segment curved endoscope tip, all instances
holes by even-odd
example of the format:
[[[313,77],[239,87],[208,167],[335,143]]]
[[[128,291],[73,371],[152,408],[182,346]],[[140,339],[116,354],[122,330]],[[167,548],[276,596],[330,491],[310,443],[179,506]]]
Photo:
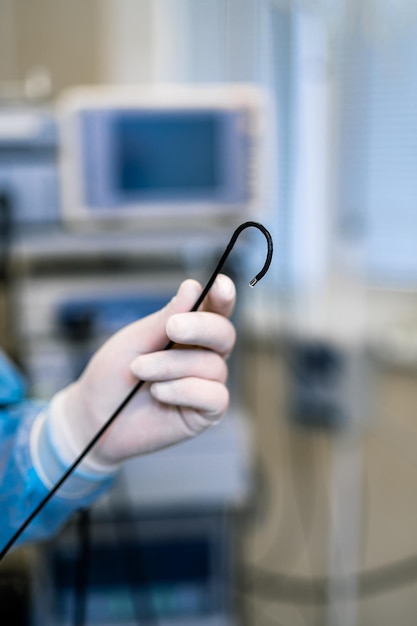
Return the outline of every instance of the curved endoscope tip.
[[[256,275],[249,283],[250,287],[254,287],[259,282],[269,269],[272,260],[273,250],[273,244],[272,237],[268,230],[260,223],[252,221],[247,221],[238,226],[234,232],[223,254],[209,280],[191,310],[192,311],[197,311],[207,295],[217,276],[221,270],[226,260],[233,248],[240,233],[248,227],[254,227],[261,231],[265,237],[267,242],[267,253],[263,268]]]

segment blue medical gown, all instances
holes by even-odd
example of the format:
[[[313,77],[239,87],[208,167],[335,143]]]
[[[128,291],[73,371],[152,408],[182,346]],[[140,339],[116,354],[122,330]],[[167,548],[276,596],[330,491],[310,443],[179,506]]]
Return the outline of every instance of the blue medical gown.
[[[41,412],[48,409],[47,404],[24,399],[24,384],[18,373],[0,351],[0,550],[47,494],[48,490],[34,469],[30,451],[30,433],[34,421]],[[39,514],[35,517],[16,543],[17,546],[25,541],[43,539],[55,534],[75,511],[91,504],[112,482],[111,477],[91,484],[91,487],[83,497],[71,497],[60,495],[61,489],[57,492]],[[63,465],[62,474],[66,470]]]

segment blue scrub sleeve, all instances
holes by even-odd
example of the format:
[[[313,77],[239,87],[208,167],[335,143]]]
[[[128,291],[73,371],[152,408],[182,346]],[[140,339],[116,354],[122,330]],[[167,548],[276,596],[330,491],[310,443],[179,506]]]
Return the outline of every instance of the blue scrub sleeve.
[[[4,546],[10,538],[47,494],[48,489],[34,468],[30,447],[30,435],[35,419],[48,408],[40,403],[27,401],[0,410],[0,549]],[[73,484],[68,487],[65,483],[35,518],[17,541],[16,545],[29,541],[45,539],[58,532],[68,519],[76,510],[89,506],[103,493],[109,488],[113,481],[113,476],[107,476],[97,480],[81,475],[68,478]],[[47,440],[44,444],[44,452],[48,457],[48,462],[59,463]],[[62,475],[66,467],[62,466]],[[78,489],[81,483],[83,489]]]

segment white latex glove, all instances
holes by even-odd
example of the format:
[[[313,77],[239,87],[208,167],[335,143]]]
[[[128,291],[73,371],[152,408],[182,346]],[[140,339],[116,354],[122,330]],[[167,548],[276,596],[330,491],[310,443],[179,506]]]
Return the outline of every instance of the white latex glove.
[[[193,279],[182,283],[175,297],[161,310],[124,328],[107,341],[93,357],[81,377],[73,384],[59,393],[52,402],[49,420],[53,441],[62,447],[62,455],[69,463],[80,453],[140,379],[146,382],[123,410],[83,462],[84,468],[105,470],[132,456],[157,450],[194,436],[220,420],[228,407],[229,395],[226,387],[227,371],[226,361],[235,343],[235,330],[228,318],[232,312],[235,301],[235,286],[228,277],[219,274],[200,312],[189,312],[203,288]],[[175,347],[168,351],[161,351],[169,340],[175,341]]]

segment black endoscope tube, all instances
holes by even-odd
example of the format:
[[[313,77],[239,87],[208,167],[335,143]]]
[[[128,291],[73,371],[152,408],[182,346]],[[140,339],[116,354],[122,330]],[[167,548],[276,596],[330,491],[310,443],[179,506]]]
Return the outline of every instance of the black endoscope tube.
[[[4,558],[10,549],[28,526],[63,484],[92,449],[122,411],[143,385],[145,381],[139,380],[112,414],[62,476],[17,530],[3,548],[0,552],[0,561]],[[248,283],[252,288],[265,275],[269,268],[272,260],[273,250],[273,242],[272,237],[268,230],[260,223],[253,221],[248,221],[241,224],[234,232],[222,256],[201,294],[190,311],[194,312],[199,308],[207,295],[235,244],[237,239],[242,231],[250,227],[254,227],[261,231],[267,242],[267,253],[265,262],[259,273]],[[170,340],[162,350],[168,350],[173,347],[174,343]]]

